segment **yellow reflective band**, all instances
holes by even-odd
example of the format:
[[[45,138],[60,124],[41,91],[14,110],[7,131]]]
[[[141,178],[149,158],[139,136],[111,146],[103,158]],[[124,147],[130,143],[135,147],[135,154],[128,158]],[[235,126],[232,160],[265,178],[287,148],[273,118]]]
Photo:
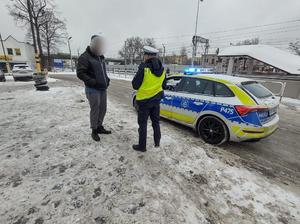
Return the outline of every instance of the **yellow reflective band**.
[[[161,115],[167,117],[167,118],[171,118],[171,112],[166,110],[162,110],[161,108],[160,113]]]
[[[205,76],[201,76],[203,75],[199,76],[196,78],[201,78],[213,81],[215,81],[225,84],[234,84],[232,82],[225,80],[211,77]]]
[[[266,137],[272,134],[278,127],[277,123],[276,125],[270,126],[270,127],[252,128],[249,127],[245,128],[240,127],[235,125],[231,127],[232,132],[239,138],[248,139],[253,139],[257,138],[257,139]],[[243,131],[259,131],[263,133],[248,133]]]
[[[172,118],[177,119],[175,120],[181,121],[185,123],[191,124],[194,123],[195,119],[194,117],[188,116],[184,114],[172,112]]]
[[[232,91],[239,99],[242,103],[244,105],[249,106],[253,106],[257,105],[255,101],[245,92],[237,86],[235,85],[227,85]]]

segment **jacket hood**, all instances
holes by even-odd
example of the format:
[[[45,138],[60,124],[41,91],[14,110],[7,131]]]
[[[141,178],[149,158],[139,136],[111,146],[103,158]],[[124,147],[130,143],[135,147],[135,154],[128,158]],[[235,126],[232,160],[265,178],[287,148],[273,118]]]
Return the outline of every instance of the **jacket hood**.
[[[150,58],[152,59],[148,59],[145,63],[146,67],[148,67],[155,76],[160,77],[163,75],[164,69],[164,68],[161,62],[158,58]]]

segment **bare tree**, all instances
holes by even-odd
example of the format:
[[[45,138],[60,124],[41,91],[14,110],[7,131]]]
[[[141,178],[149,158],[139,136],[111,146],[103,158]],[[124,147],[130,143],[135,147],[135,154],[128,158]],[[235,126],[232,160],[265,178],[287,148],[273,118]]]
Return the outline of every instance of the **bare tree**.
[[[143,40],[143,44],[147,46],[150,46],[156,48],[156,44],[154,38],[146,38]]]
[[[297,42],[291,42],[289,45],[289,49],[294,53],[300,56],[300,41],[295,41]]]
[[[131,63],[132,63],[135,61],[140,61],[142,60],[143,52],[143,46],[147,45],[150,46],[155,47],[155,42],[153,38],[147,38],[143,39],[139,37],[132,37],[126,39],[125,43],[122,48],[119,52],[119,54],[122,58],[126,59],[130,59]]]
[[[252,38],[254,39],[249,39],[241,41],[233,45],[239,46],[244,45],[258,45],[260,42],[259,38]]]
[[[42,24],[40,28],[42,47],[46,49],[47,55],[47,66],[48,70],[51,70],[51,53],[56,50],[58,46],[64,42],[68,35],[66,31],[66,26],[65,21],[62,20],[57,17],[55,13],[51,10],[47,10],[45,13]]]
[[[7,6],[9,10],[10,15],[11,15],[19,26],[28,28],[29,24],[30,25],[31,20],[33,25],[35,29],[33,30],[32,28],[33,43],[34,41],[35,48],[38,48],[40,56],[42,57],[43,55],[43,50],[41,38],[40,29],[43,24],[45,13],[47,6],[52,6],[52,0],[15,0],[13,1],[11,0],[11,4]]]

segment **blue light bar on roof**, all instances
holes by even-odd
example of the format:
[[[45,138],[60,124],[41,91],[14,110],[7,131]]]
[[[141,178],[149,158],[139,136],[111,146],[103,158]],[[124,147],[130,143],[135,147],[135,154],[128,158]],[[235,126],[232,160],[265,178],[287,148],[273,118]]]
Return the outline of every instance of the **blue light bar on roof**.
[[[209,73],[213,71],[212,70],[211,68],[199,68],[189,67],[184,69],[184,74],[192,75],[195,74]]]

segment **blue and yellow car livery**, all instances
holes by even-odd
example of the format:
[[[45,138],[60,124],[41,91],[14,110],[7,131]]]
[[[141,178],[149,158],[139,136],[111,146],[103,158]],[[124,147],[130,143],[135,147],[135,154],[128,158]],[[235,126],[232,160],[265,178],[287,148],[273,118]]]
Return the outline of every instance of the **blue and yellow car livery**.
[[[277,112],[279,102],[271,92],[255,81],[243,78],[216,74],[203,74],[201,75],[177,75],[168,77],[167,82],[167,86],[164,97],[161,102],[161,116],[163,117],[194,128],[205,141],[211,144],[221,144],[229,140],[237,142],[251,140],[258,140],[266,137],[270,135],[277,129],[279,118]]]

